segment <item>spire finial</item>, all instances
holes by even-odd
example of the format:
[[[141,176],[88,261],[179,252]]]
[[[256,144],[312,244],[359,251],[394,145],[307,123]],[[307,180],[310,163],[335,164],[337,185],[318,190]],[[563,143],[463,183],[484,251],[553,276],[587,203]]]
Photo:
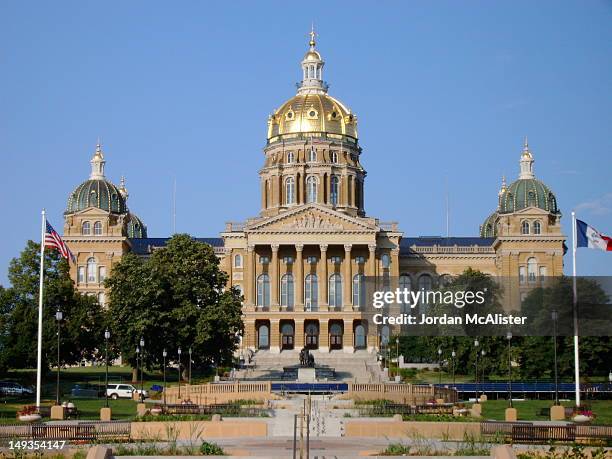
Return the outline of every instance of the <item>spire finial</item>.
[[[316,43],[315,39],[316,35],[314,27],[314,23],[313,21],[311,25],[310,40],[309,44],[312,50],[313,49],[316,45]]]
[[[520,170],[519,179],[532,179],[535,177],[533,171],[533,165],[534,161],[533,156],[529,148],[528,141],[527,137],[525,135],[523,151],[521,155],[520,164]]]
[[[119,191],[126,201],[129,195],[128,191],[125,185],[125,177],[126,176],[122,175],[120,181]]]
[[[529,151],[528,137],[526,135],[524,138],[524,151]]]

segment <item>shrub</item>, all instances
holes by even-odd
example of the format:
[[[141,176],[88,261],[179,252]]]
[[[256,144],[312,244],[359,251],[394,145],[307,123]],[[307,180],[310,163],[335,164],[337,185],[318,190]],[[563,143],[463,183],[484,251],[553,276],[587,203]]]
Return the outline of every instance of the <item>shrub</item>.
[[[200,447],[200,453],[205,456],[222,455],[226,455],[223,449],[218,445],[214,443],[204,441]]]

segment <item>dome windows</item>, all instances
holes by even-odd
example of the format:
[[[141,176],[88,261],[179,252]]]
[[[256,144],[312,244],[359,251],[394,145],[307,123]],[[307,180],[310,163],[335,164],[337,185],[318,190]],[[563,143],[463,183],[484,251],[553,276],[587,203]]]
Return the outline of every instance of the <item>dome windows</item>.
[[[317,202],[317,193],[318,185],[316,177],[312,176],[309,176],[306,181],[307,201],[307,203],[312,203]]]
[[[330,202],[333,206],[337,206],[338,204],[339,192],[339,178],[336,176],[332,176],[330,182]]]
[[[541,235],[541,225],[540,221],[535,221],[533,224],[533,234],[539,235],[540,233]]]
[[[290,151],[290,152],[287,153],[286,162],[287,164],[291,164],[294,163],[295,159],[294,153]]]
[[[295,200],[295,179],[292,177],[288,177],[285,181],[285,202],[287,205],[292,204],[294,204]]]
[[[308,153],[308,161],[311,162],[316,162],[317,160],[317,154],[315,149],[313,148],[315,147],[311,147]]]
[[[86,221],[82,223],[81,232],[82,235],[90,235],[91,233],[91,225],[89,221]]]
[[[330,151],[330,162],[333,163],[337,163],[338,161],[338,153],[335,151]]]
[[[307,111],[307,118],[310,119],[318,119],[318,112],[311,104],[311,106]]]
[[[100,221],[96,221],[94,224],[93,231],[94,235],[98,236],[102,235],[102,224]]]
[[[522,221],[521,224],[521,234],[526,235],[530,234],[530,225],[528,221]]]
[[[293,121],[295,118],[295,114],[292,109],[289,109],[285,114],[285,119],[288,121]]]

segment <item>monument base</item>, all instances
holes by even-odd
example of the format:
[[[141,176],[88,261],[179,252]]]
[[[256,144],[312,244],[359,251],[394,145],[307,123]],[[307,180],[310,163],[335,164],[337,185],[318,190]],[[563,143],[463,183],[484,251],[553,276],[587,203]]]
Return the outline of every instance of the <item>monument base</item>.
[[[100,409],[100,420],[103,421],[111,421],[112,417],[112,411],[110,407],[104,407]]]
[[[471,408],[470,413],[472,417],[480,417],[482,412],[482,406],[478,403],[474,403]]]
[[[143,417],[141,416],[145,416],[147,411],[147,407],[145,403],[138,403],[137,406],[137,415]]]
[[[302,367],[298,368],[298,381],[301,382],[316,382],[316,372],[315,368],[309,367]]]

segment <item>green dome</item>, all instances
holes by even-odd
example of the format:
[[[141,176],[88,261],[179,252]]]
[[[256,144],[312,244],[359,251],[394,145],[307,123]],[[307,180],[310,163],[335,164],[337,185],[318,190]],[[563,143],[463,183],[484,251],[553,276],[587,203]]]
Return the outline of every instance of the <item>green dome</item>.
[[[487,217],[483,223],[480,228],[480,237],[486,238],[493,237],[497,237],[497,230],[496,221],[499,215],[497,211]]]
[[[147,230],[146,226],[138,216],[130,212],[127,222],[127,236],[130,238],[147,238]]]
[[[98,208],[113,213],[122,214],[127,212],[127,208],[125,199],[118,188],[110,182],[101,178],[99,179],[90,179],[84,182],[80,185],[70,194],[66,211],[67,214],[74,213],[92,207]]]
[[[504,191],[500,198],[500,204],[499,213],[512,213],[530,207],[536,207],[555,214],[559,213],[556,197],[550,189],[545,184],[534,178],[523,178],[515,181]]]

